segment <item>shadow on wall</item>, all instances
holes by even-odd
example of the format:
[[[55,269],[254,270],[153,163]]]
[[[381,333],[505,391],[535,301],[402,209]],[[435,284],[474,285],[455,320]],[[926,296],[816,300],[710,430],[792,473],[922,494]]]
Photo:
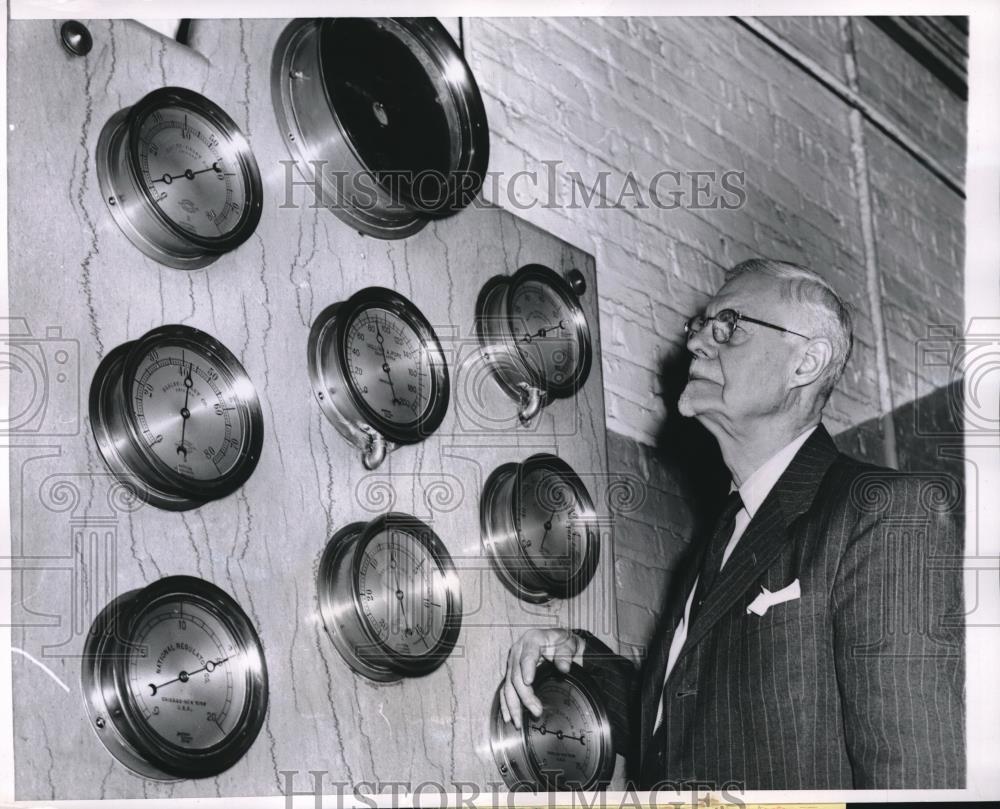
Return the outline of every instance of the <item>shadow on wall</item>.
[[[659,370],[660,389],[667,415],[657,431],[655,450],[655,459],[676,483],[681,497],[689,503],[693,518],[691,537],[701,535],[710,528],[715,514],[728,491],[731,476],[724,464],[716,439],[695,419],[681,416],[676,403],[687,382],[691,356],[686,350],[665,358]]]

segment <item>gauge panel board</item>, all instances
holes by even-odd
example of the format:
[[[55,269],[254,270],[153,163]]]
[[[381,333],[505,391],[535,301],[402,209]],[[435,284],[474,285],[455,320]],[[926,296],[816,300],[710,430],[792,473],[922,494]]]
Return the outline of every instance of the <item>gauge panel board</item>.
[[[613,541],[601,523],[601,559],[592,581],[576,599],[535,606],[518,601],[495,575],[481,547],[478,504],[481,487],[493,469],[544,452],[556,454],[581,475],[602,518],[607,516],[605,424],[595,266],[591,256],[505,211],[474,205],[399,242],[364,237],[312,205],[311,188],[285,185],[285,148],[269,101],[270,55],[288,20],[193,20],[189,48],[130,21],[86,21],[96,43],[88,61],[64,58],[50,21],[10,20],[9,149],[10,304],[31,331],[23,351],[25,374],[11,374],[12,398],[36,445],[11,452],[12,553],[61,560],[57,569],[19,571],[12,584],[12,644],[44,662],[74,693],[70,694],[24,657],[13,658],[15,791],[22,800],[280,797],[285,782],[276,769],[298,769],[294,789],[310,790],[309,769],[348,773],[354,781],[382,777],[418,783],[441,776],[482,784],[499,779],[485,736],[500,656],[523,627],[573,620],[614,646]],[[89,624],[108,599],[173,574],[210,580],[235,598],[257,628],[267,658],[270,696],[266,723],[249,751],[229,769],[209,778],[143,782],[115,760],[95,736],[78,691],[80,657]],[[226,346],[244,367],[259,396],[266,431],[260,459],[250,478],[233,494],[184,512],[167,512],[136,501],[104,466],[88,422],[87,388],[99,364],[118,346],[171,322],[198,328]],[[160,84],[194,88],[226,110],[250,140],[261,168],[266,202],[255,235],[202,271],[180,272],[145,261],[112,222],[96,181],[93,162],[102,121]],[[391,511],[410,513],[432,527],[457,565],[465,616],[455,649],[439,667],[422,677],[374,683],[348,667],[315,617],[315,578],[327,540],[342,526]],[[451,402],[439,428],[424,441],[393,451],[377,471],[364,470],[356,449],[337,434],[318,407],[309,378],[306,343],[310,325],[325,307],[371,285],[396,290],[414,303],[436,330],[449,365]],[[578,395],[550,403],[529,426],[521,425],[510,399],[483,367],[474,326],[476,293],[493,276],[512,273],[528,262],[585,273],[588,289],[582,300],[593,335],[594,364]],[[51,194],[38,195],[38,154],[46,154],[46,171],[63,179]],[[59,625],[45,625],[37,611],[59,617]]]

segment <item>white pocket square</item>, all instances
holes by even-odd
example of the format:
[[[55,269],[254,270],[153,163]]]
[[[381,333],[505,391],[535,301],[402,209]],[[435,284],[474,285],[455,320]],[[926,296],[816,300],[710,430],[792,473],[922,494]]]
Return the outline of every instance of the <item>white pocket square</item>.
[[[793,582],[778,591],[772,592],[762,585],[762,592],[747,606],[747,614],[755,614],[762,617],[772,606],[801,598],[800,581],[796,578]]]

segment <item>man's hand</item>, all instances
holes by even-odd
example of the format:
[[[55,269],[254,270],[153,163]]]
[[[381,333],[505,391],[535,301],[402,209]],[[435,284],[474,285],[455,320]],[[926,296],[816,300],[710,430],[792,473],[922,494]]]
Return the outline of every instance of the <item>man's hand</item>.
[[[505,679],[500,701],[501,713],[506,722],[513,721],[516,728],[521,729],[522,705],[538,718],[542,712],[542,705],[535,695],[532,686],[537,664],[543,659],[550,660],[563,673],[568,672],[573,661],[581,665],[586,640],[566,629],[533,629],[528,631],[512,645],[508,655],[505,672]]]

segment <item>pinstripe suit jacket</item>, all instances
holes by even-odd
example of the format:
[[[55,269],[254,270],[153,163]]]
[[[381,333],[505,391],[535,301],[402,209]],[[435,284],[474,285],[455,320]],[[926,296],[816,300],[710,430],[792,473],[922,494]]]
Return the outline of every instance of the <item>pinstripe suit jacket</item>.
[[[963,608],[961,585],[961,544],[952,515],[961,497],[938,476],[906,474],[857,462],[838,452],[822,424],[806,441],[754,517],[719,576],[710,597],[689,628],[687,639],[664,687],[667,654],[700,561],[699,553],[675,578],[668,595],[664,618],[652,641],[641,674],[589,635],[584,661],[606,696],[616,744],[626,755],[632,779],[647,790],[659,783],[692,783],[759,789],[959,788],[965,784]],[[802,597],[770,608],[762,617],[746,610],[763,587],[776,592],[798,578]],[[662,688],[664,693],[663,727],[655,736],[652,729]]]

